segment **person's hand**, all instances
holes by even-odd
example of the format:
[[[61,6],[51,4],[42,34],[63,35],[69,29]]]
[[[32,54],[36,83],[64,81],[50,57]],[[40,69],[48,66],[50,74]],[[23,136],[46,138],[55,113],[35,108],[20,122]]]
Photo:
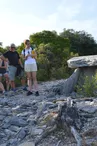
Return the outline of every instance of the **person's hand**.
[[[25,56],[25,58],[26,60],[29,56],[29,54]]]
[[[24,70],[24,68],[25,67],[21,66],[21,69]]]
[[[32,57],[31,53],[30,55],[29,53],[26,57],[28,58],[29,56]]]
[[[36,54],[32,54],[32,58],[38,59],[37,58],[37,54],[35,53]]]
[[[24,68],[22,64],[20,65],[22,69]]]

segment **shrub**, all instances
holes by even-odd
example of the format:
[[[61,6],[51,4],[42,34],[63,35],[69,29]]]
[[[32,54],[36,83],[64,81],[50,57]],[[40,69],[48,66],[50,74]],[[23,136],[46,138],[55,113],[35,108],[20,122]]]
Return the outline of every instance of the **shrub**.
[[[95,96],[93,97],[97,96],[97,74],[94,76],[92,76],[91,80],[89,76],[86,76],[84,79],[84,84],[83,85],[79,84],[76,86],[77,92],[78,93],[84,96],[91,97]]]
[[[37,73],[37,80],[40,81],[45,81],[49,80],[48,77],[47,70],[43,69],[39,69]]]
[[[56,68],[52,68],[51,73],[51,80],[54,79],[65,79],[69,77],[70,75],[69,76],[68,72],[66,72],[64,67],[61,67],[57,69]]]

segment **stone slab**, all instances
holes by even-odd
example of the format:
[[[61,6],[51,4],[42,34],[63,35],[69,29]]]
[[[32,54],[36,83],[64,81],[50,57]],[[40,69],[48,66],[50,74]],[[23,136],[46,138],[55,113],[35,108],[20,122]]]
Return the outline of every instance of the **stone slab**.
[[[72,68],[76,68],[90,66],[97,66],[97,55],[91,55],[87,56],[84,56],[74,57],[70,59],[67,61],[68,65],[68,67]]]
[[[32,142],[25,142],[19,145],[20,146],[34,146],[36,145]]]

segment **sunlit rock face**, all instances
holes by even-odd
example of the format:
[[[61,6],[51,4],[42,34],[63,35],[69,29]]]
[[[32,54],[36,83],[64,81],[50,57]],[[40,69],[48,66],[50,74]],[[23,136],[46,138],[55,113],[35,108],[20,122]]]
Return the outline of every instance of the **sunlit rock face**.
[[[97,55],[92,55],[90,56],[84,56],[74,57],[72,58],[67,61],[68,65],[68,67],[73,68],[86,67],[97,66]]]

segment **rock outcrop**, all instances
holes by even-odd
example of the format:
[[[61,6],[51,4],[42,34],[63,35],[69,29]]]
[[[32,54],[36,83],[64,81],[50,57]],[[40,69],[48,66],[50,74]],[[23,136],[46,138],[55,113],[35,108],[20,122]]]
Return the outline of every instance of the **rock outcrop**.
[[[96,98],[92,99],[91,98],[87,99],[76,98],[74,95],[72,99],[72,94],[68,96],[66,96],[63,92],[63,84],[66,80],[58,80],[60,81],[55,81],[43,83],[40,84],[39,87],[40,96],[36,97],[34,94],[28,97],[26,95],[26,91],[23,91],[20,86],[20,88],[18,88],[16,92],[8,92],[6,97],[5,95],[0,94],[0,146],[35,146],[79,146],[79,145],[84,143],[86,145],[92,145],[97,143],[97,100]]]
[[[92,55],[90,56],[84,56],[74,57],[72,58],[67,61],[68,65],[68,67],[73,68],[86,67],[97,66],[97,55]]]
[[[86,76],[88,76],[90,81],[91,81],[92,77],[96,75],[97,71],[97,55],[92,55],[90,56],[84,56],[74,57],[70,59],[67,61],[68,65],[68,67],[73,68],[79,69],[79,71],[76,77],[76,84],[80,84],[78,85],[83,86]]]

